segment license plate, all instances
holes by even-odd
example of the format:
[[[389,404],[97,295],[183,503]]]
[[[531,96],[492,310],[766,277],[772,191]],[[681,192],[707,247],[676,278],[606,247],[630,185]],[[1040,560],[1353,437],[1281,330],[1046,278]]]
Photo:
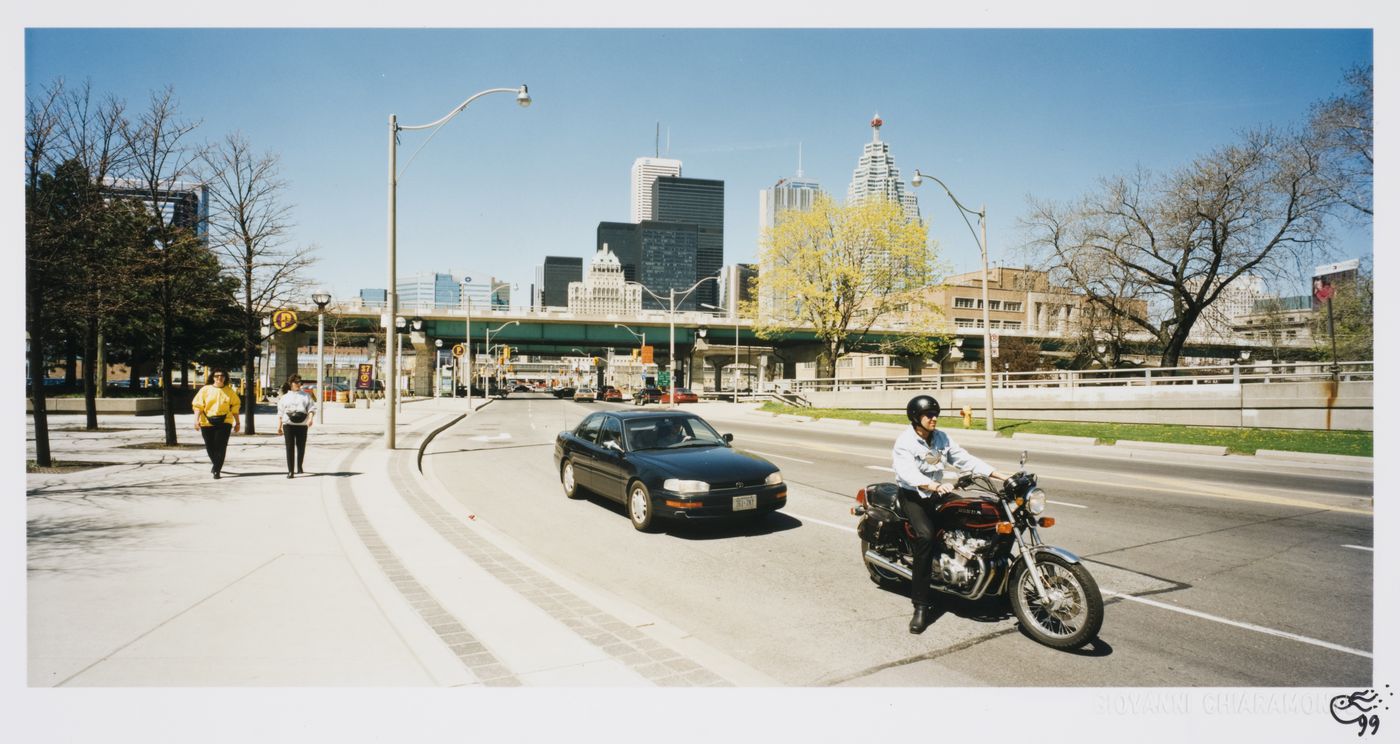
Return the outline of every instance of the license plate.
[[[733,511],[748,510],[756,509],[756,495],[735,496],[732,503],[732,507]]]

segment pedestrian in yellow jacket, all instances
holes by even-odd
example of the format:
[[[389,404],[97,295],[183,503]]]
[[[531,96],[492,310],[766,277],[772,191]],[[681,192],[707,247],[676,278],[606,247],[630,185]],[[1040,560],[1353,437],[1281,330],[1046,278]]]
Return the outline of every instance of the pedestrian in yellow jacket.
[[[195,414],[195,425],[202,435],[206,449],[211,461],[211,471],[214,479],[220,478],[231,431],[238,431],[240,427],[238,416],[240,405],[240,398],[233,388],[229,386],[227,373],[222,370],[214,370],[211,375],[211,382],[197,392],[192,402],[192,408]]]

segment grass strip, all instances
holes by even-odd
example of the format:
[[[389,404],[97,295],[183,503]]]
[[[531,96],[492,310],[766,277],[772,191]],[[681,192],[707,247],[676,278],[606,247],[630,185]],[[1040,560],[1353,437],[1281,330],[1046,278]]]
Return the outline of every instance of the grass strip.
[[[1325,431],[1321,430],[1209,427],[1169,425],[1023,420],[998,418],[996,428],[1000,435],[1009,436],[1016,432],[1092,437],[1102,444],[1111,444],[1121,439],[1138,441],[1225,446],[1230,453],[1252,454],[1261,449],[1372,457],[1373,453],[1373,433],[1368,431]],[[768,412],[823,418],[851,419],[867,423],[876,422],[908,423],[904,415],[849,409],[804,408],[768,402],[759,409]],[[940,418],[938,427],[953,431],[965,428],[961,417],[945,415]],[[974,418],[970,429],[985,429],[985,420]]]

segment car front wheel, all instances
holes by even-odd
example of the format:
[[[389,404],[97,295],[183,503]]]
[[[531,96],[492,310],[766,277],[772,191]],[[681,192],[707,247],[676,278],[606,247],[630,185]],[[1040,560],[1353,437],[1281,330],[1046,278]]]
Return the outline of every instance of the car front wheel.
[[[639,481],[634,481],[629,487],[628,491],[627,508],[628,514],[634,528],[639,531],[648,532],[652,530],[654,522],[654,514],[650,500],[649,492],[645,485]]]

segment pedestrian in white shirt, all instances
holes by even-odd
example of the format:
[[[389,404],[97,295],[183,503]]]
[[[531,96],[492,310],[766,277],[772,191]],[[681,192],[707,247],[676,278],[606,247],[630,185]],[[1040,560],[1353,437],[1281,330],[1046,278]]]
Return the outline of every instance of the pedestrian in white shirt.
[[[316,404],[312,395],[301,389],[302,381],[299,375],[293,374],[288,379],[283,393],[278,400],[278,434],[283,435],[285,444],[288,470],[287,478],[293,478],[295,474],[303,473],[303,465],[309,429],[313,423]]]

